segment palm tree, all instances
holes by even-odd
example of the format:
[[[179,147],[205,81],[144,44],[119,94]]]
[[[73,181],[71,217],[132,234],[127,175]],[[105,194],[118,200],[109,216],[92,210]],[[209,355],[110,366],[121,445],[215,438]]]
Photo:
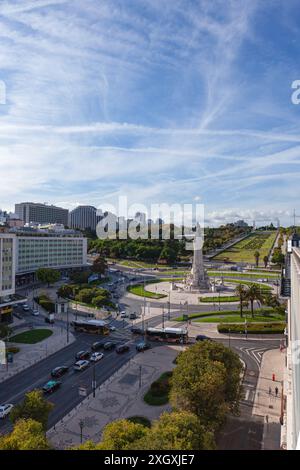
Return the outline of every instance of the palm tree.
[[[263,259],[265,268],[267,268],[268,260],[268,256],[264,256],[264,258]]]
[[[254,303],[256,300],[262,302],[263,302],[263,298],[261,294],[260,289],[257,285],[253,284],[249,286],[246,293],[246,299],[250,302],[251,308],[251,315],[253,319],[254,317]]]
[[[235,290],[236,295],[239,297],[240,305],[240,316],[242,319],[243,315],[243,303],[246,299],[246,290],[244,285],[242,284],[238,284]]]
[[[256,264],[256,267],[258,267],[260,255],[259,251],[255,251],[254,255]]]

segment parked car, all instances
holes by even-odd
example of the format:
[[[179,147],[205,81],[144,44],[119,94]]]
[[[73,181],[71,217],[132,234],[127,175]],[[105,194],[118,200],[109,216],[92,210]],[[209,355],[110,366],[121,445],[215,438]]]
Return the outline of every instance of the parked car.
[[[88,351],[78,351],[80,352],[76,353],[75,358],[76,360],[80,360],[89,359],[90,357],[90,352]]]
[[[140,335],[144,334],[144,330],[142,328],[136,327],[132,327],[131,330],[132,334]]]
[[[204,335],[197,335],[195,339],[197,340],[195,341],[199,341],[210,340],[210,338]]]
[[[23,304],[22,308],[24,312],[25,311],[26,312],[30,310],[29,306],[27,304]]]
[[[74,365],[74,370],[77,371],[81,371],[85,370],[89,365],[91,363],[87,360],[81,360],[77,361]]]
[[[152,347],[151,346],[149,343],[143,341],[139,343],[136,346],[136,350],[139,352],[145,351],[146,350]]]
[[[121,311],[120,313],[120,317],[123,318],[127,318],[128,315],[127,315],[126,311]]]
[[[105,341],[96,341],[98,342],[94,342],[91,347],[92,351],[97,351],[101,349],[103,349],[104,345],[107,342]]]
[[[116,353],[120,354],[126,352],[128,352],[130,349],[129,345],[125,344],[120,344],[122,345],[117,346],[116,351]]]
[[[114,331],[116,331],[116,327],[114,326],[109,326],[109,330],[113,332]]]
[[[114,348],[115,348],[116,344],[114,342],[110,341],[109,341],[105,343],[103,347],[105,351],[106,350],[110,350]]]
[[[8,415],[9,415],[14,405],[12,404],[2,404],[4,405],[0,405],[0,418],[3,419]]]
[[[33,316],[39,316],[39,310],[33,310],[32,313]]]
[[[51,376],[55,378],[56,378],[60,377],[68,372],[69,368],[66,366],[59,366],[55,368],[51,371]]]
[[[49,380],[42,388],[43,392],[46,394],[50,394],[57,390],[61,385],[61,382],[59,381],[53,380]]]
[[[91,355],[90,360],[92,362],[97,362],[103,358],[104,356],[104,354],[99,352],[95,352]]]

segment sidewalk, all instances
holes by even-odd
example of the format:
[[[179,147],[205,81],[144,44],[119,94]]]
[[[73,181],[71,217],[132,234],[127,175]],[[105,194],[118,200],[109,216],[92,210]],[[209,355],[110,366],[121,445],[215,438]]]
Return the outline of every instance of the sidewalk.
[[[47,436],[55,448],[62,449],[76,445],[80,443],[80,420],[84,423],[83,432],[83,442],[87,440],[100,441],[103,428],[113,420],[135,416],[144,416],[151,420],[158,418],[163,411],[170,410],[170,405],[158,406],[150,406],[143,401],[143,397],[151,384],[164,372],[172,370],[175,366],[172,362],[182,348],[178,346],[161,346],[149,350],[136,356],[128,362],[103,384],[97,389],[95,398],[90,395],[85,399],[56,425],[48,431]]]
[[[285,360],[285,352],[280,352],[279,348],[265,352],[263,356],[259,377],[257,385],[255,399],[253,409],[253,415],[264,417],[264,424],[263,447],[264,450],[280,450],[280,443],[281,427],[280,420],[281,410],[282,388]],[[276,386],[278,389],[278,395],[276,398],[275,390]],[[273,373],[275,376],[275,381],[272,380]],[[271,392],[269,395],[269,388],[271,388]]]
[[[35,329],[50,329],[54,332],[50,337],[38,343],[34,344],[9,343],[9,346],[15,346],[21,349],[17,354],[14,354],[14,361],[12,364],[8,364],[8,371],[5,365],[0,364],[0,383],[36,363],[72,343],[75,339],[71,332],[69,335],[69,343],[67,343],[66,332],[60,328],[47,325],[44,327],[35,327]],[[17,330],[14,334],[19,334],[29,329],[28,326]]]

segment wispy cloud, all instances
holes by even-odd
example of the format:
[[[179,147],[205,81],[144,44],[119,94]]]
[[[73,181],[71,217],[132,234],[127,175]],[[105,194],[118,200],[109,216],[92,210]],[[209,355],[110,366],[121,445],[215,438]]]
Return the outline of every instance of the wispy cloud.
[[[62,201],[71,207],[77,202],[100,204],[102,200],[111,201],[122,193],[139,202],[188,202],[199,196],[209,212],[228,211],[233,207],[249,211],[252,204],[262,203],[265,211],[272,210],[276,194],[282,194],[283,201],[276,200],[280,211],[286,211],[298,201],[299,133],[299,111],[290,104],[289,86],[295,74],[299,48],[286,46],[300,35],[294,20],[294,0],[278,9],[273,7],[269,24],[268,2],[230,0],[225,4],[218,0],[177,0],[166,2],[158,0],[96,0],[92,2],[81,0],[22,0],[0,2],[0,37],[2,45],[0,52],[0,79],[6,83],[7,104],[0,107],[0,206],[12,208],[14,202],[24,199]]]

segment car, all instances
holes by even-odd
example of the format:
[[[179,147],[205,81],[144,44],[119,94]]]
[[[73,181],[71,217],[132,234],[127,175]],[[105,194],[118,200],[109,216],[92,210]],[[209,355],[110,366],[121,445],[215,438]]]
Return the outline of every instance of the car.
[[[101,349],[103,349],[103,347],[106,342],[107,341],[96,341],[98,342],[94,342],[91,347],[92,351],[97,351]]]
[[[0,405],[0,418],[3,419],[8,415],[9,415],[14,405],[12,404],[4,404]]]
[[[140,335],[144,334],[144,332],[142,328],[136,327],[132,327],[131,329],[131,333],[134,334]]]
[[[80,371],[84,370],[88,367],[89,367],[90,362],[87,360],[81,360],[77,361],[74,365],[74,370],[76,371]]]
[[[110,341],[109,341],[105,343],[103,347],[105,351],[106,350],[110,350],[114,348],[115,348],[116,344],[114,342]]]
[[[149,343],[143,341],[139,343],[136,346],[136,350],[139,352],[145,351],[146,350],[152,347],[151,346]]]
[[[53,380],[49,380],[42,388],[43,392],[46,394],[50,394],[57,390],[61,386],[61,382],[59,381]]]
[[[33,316],[39,316],[39,310],[33,310],[32,313]]]
[[[51,376],[55,378],[56,378],[60,377],[68,372],[69,368],[70,367],[64,366],[59,366],[55,368],[51,371]]]
[[[114,331],[116,331],[116,327],[114,326],[109,326],[109,330],[113,332]]]
[[[127,315],[126,311],[121,311],[120,314],[121,319],[122,318],[126,318],[127,316]]]
[[[129,315],[129,319],[132,320],[136,319],[137,317],[137,316],[136,312],[131,313]]]
[[[120,354],[126,352],[128,352],[130,349],[129,345],[125,344],[120,344],[122,345],[117,346],[116,351],[116,353]]]
[[[29,306],[26,304],[25,303],[22,307],[23,311],[27,312],[28,311],[30,310]]]
[[[89,359],[90,357],[90,352],[88,351],[78,351],[80,352],[76,353],[75,358],[76,360],[80,360]]]
[[[95,352],[91,355],[90,360],[92,362],[97,362],[103,358],[104,356],[104,354],[99,352]]]
[[[204,335],[197,335],[195,339],[197,340],[195,341],[199,341],[210,340],[210,338]]]

